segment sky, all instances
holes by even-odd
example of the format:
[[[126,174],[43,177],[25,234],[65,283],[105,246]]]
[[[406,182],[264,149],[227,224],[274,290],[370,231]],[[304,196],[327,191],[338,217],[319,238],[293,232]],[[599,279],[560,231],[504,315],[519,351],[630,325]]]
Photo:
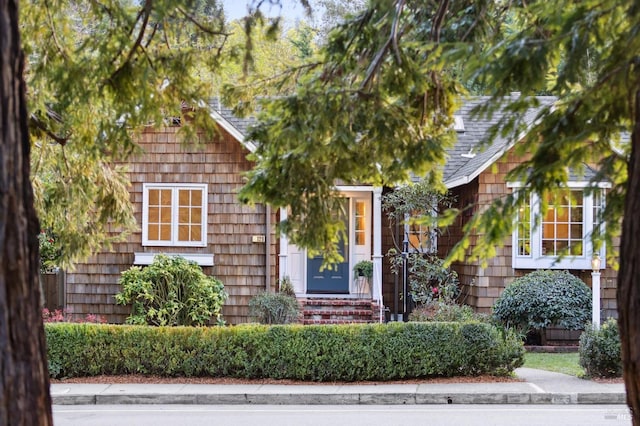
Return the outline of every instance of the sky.
[[[283,5],[282,10],[277,6],[271,6],[267,0],[262,7],[262,11],[269,16],[275,16],[282,14],[285,18],[293,23],[298,19],[305,18],[304,13],[304,9],[297,0],[280,0]],[[251,4],[255,0],[222,0],[226,16],[230,20],[238,19],[246,15],[247,11],[247,4]]]

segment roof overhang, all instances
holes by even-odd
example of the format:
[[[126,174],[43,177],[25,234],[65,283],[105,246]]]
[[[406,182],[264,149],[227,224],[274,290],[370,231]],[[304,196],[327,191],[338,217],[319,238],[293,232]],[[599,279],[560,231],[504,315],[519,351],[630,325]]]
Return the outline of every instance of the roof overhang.
[[[210,116],[226,131],[234,138],[243,145],[246,149],[252,153],[256,151],[257,147],[253,142],[245,140],[244,135],[230,122],[214,109],[210,109]]]

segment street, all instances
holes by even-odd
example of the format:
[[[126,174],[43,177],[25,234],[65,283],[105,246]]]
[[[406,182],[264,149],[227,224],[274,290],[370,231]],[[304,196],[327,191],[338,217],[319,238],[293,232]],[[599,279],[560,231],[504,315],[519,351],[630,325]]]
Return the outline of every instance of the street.
[[[630,413],[625,405],[554,405],[550,406],[526,405],[448,405],[336,406],[307,405],[303,406],[241,405],[211,406],[201,405],[97,405],[79,406],[53,406],[54,426],[98,426],[131,425],[141,426],[212,425],[248,426],[329,425],[369,426],[382,424],[390,426],[398,425],[499,425],[607,425],[614,426],[631,424]]]

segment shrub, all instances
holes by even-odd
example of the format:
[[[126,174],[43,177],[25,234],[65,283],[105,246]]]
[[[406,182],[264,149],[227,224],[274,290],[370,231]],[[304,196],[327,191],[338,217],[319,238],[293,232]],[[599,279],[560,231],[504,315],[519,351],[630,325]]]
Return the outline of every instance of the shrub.
[[[540,330],[552,325],[558,326],[569,329],[582,329],[591,317],[591,291],[580,279],[566,271],[560,271],[538,270],[519,278],[509,285],[493,306],[493,314],[496,319],[508,327],[515,327],[523,333],[530,329]]]
[[[71,313],[65,310],[58,309],[51,311],[47,308],[42,308],[42,318],[44,323],[63,322],[74,322],[81,323],[79,322],[98,323],[107,323],[106,319],[103,315],[88,314],[83,318],[73,319]]]
[[[287,294],[281,293],[262,293],[253,297],[249,302],[249,312],[251,317],[262,324],[286,324],[296,322],[300,314],[300,309],[296,298]]]
[[[115,295],[116,303],[121,304],[132,304],[132,312],[126,321],[130,324],[145,324],[158,326],[197,325],[204,325],[214,316],[218,323],[222,322],[221,312],[222,306],[227,296],[222,282],[212,277],[206,276],[195,262],[191,262],[181,257],[171,257],[164,255],[157,255],[152,264],[144,268],[134,266],[121,274],[120,283],[123,288],[122,292]]]
[[[54,272],[58,267],[58,261],[60,257],[61,251],[56,242],[53,234],[49,231],[45,230],[41,230],[38,236],[40,257],[40,272],[45,273]]]
[[[155,327],[120,325],[76,324],[58,323],[45,325],[50,374],[55,377],[71,377],[107,374],[149,374],[174,377],[191,376],[290,379],[298,380],[329,381],[389,380],[442,376],[463,376],[485,374],[508,374],[523,363],[524,348],[521,341],[512,334],[485,323],[431,323],[356,324],[344,325],[303,326],[298,324],[269,326],[253,324],[230,327]]]
[[[417,322],[434,321],[459,322],[463,322],[478,321],[481,317],[475,314],[473,310],[470,306],[453,304],[435,301],[427,305],[422,305],[415,308],[409,315],[409,320]]]
[[[433,301],[438,301],[453,304],[460,293],[458,276],[456,272],[448,268],[444,267],[444,260],[440,259],[436,256],[427,255],[418,253],[409,253],[407,261],[408,282],[412,299],[418,304],[428,305]],[[403,262],[402,256],[395,249],[391,249],[387,254],[391,264],[393,272],[397,274],[401,273]]]
[[[579,363],[585,370],[587,376],[594,377],[620,377],[622,373],[621,348],[619,332],[616,319],[609,318],[599,329],[592,327],[587,327],[580,337],[579,350]]]
[[[295,297],[295,291],[293,287],[293,285],[289,277],[285,275],[278,283],[278,289],[279,293],[287,295],[293,297]]]

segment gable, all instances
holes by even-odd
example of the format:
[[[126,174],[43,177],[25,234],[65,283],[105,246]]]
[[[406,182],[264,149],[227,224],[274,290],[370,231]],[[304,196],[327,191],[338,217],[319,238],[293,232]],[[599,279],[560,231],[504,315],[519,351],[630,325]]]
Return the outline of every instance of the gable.
[[[462,130],[457,131],[457,140],[453,148],[449,150],[447,160],[443,172],[444,185],[450,189],[466,184],[470,182],[504,155],[517,141],[498,136],[490,145],[481,146],[491,127],[497,124],[505,115],[500,111],[496,111],[491,118],[481,117],[474,117],[472,113],[473,109],[489,101],[490,97],[475,97],[466,101],[460,109],[456,112],[463,124]],[[555,97],[537,97],[542,106],[547,106],[555,102]],[[533,110],[524,116],[529,126],[533,124],[538,110]]]

